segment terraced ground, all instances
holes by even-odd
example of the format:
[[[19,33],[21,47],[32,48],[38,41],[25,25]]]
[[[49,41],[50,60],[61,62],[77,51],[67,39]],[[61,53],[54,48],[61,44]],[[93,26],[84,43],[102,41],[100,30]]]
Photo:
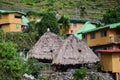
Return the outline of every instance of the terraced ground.
[[[0,0],[0,9],[14,10],[27,11],[31,10],[41,12],[48,12],[46,11],[51,10],[55,12],[60,12],[58,13],[63,14],[69,16],[71,18],[89,19],[94,19],[92,20],[98,19],[102,19],[103,14],[107,11],[105,10],[115,7],[117,5],[117,1],[120,1],[118,0]]]

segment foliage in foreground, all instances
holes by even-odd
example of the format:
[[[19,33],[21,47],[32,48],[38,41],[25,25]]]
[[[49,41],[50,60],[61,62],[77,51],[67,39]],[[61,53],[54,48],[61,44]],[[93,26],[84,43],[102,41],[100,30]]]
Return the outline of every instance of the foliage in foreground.
[[[36,78],[38,78],[40,70],[44,67],[43,66],[38,60],[34,59],[28,59],[28,61],[26,65],[28,68],[26,69],[28,69],[27,73],[30,74],[31,74]]]
[[[0,49],[1,47],[0,52],[0,80],[22,80],[22,76],[24,72],[23,67],[23,62],[18,58],[17,54],[16,45],[10,42],[5,42],[7,43],[3,42],[5,43],[0,43]]]
[[[80,80],[78,79],[84,80],[86,76],[87,72],[87,71],[86,67],[82,67],[79,69],[75,69],[75,71],[73,75],[74,79],[73,77],[73,80]]]

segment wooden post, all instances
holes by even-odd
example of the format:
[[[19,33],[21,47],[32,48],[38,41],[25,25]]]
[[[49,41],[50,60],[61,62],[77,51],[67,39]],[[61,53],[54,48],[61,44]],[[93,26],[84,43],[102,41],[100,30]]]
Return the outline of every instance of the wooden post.
[[[120,73],[116,73],[116,80],[120,80]]]
[[[116,73],[116,80],[118,80],[118,73]]]

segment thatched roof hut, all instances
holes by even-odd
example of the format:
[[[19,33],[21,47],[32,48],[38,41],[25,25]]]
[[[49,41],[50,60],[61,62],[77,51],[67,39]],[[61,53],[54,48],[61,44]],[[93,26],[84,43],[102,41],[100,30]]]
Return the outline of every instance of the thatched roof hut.
[[[52,60],[54,56],[56,53],[56,51],[58,51],[62,44],[62,39],[55,34],[49,31],[48,30],[45,34],[44,32],[44,35],[40,37],[40,39],[38,41],[32,48],[28,53],[28,58],[35,58],[41,60]]]
[[[53,60],[52,64],[55,65],[75,65],[89,63],[94,63],[98,61],[99,61],[99,59],[89,47],[82,41],[78,39],[73,35],[72,35],[68,37],[64,42],[61,48],[58,53]]]

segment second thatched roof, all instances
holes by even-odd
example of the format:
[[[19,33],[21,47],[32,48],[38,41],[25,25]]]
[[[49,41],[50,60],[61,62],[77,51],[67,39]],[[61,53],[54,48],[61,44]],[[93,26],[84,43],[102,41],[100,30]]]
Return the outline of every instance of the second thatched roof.
[[[90,63],[94,63],[98,61],[99,61],[99,59],[89,47],[82,41],[78,39],[73,35],[70,36],[66,39],[58,53],[53,60],[52,64],[57,65],[74,65],[79,64]]]
[[[45,32],[47,33],[44,33],[43,37],[42,35],[41,37],[38,41],[32,48],[28,53],[28,57],[31,58],[35,58],[43,60],[41,59],[45,60],[44,59],[48,60],[52,60],[54,56],[61,46],[62,44],[62,39],[55,34],[49,31]]]

